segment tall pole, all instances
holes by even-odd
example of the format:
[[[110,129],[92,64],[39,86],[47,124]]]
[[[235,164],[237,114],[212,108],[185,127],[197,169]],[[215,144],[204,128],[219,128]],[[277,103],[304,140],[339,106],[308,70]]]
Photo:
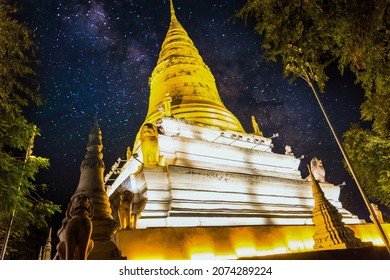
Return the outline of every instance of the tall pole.
[[[4,260],[5,255],[10,235],[15,215],[16,209],[14,208],[11,213],[9,221],[8,226],[4,239],[1,254],[1,260]],[[25,176],[24,175],[24,170],[26,166],[26,164],[30,157],[32,153],[32,149],[34,144],[34,139],[36,135],[37,131],[37,129],[35,125],[34,124],[34,129],[31,137],[28,144],[22,169],[22,173],[21,177]],[[22,183],[19,183],[18,189],[20,189],[20,184]]]
[[[312,90],[314,94],[322,112],[325,118],[338,145],[350,171],[357,186],[366,205],[372,217],[373,217],[373,221],[376,226],[385,245],[390,256],[390,244],[388,239],[369,201],[359,181],[355,171],[351,162],[347,154],[332,125],[324,108],[317,92],[308,74],[306,73],[301,76],[308,84]]]

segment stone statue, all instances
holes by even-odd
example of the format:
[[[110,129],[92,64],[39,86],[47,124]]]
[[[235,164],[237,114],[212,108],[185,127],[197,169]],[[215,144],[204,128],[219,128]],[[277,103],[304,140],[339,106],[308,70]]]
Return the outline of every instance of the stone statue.
[[[137,221],[145,207],[147,202],[147,198],[141,193],[133,193],[128,190],[124,190],[120,196],[120,205],[118,211],[118,215],[120,223],[121,229],[135,229],[137,225]]]
[[[317,157],[313,157],[310,163],[310,167],[314,177],[317,181],[322,182],[326,182],[325,177],[325,170],[322,163],[322,160],[318,159]]]
[[[294,156],[294,152],[293,154],[291,146],[287,145],[285,145],[285,155],[292,156]]]
[[[383,216],[382,217],[382,213],[379,209],[377,204],[371,203],[371,207],[372,207],[379,223],[384,223]],[[370,218],[373,222],[374,220],[374,219],[370,214]]]
[[[129,160],[132,156],[132,152],[130,146],[127,147],[126,155],[126,159]]]
[[[93,225],[91,220],[93,216],[93,206],[92,201],[87,195],[79,194],[72,198],[69,204],[63,224],[58,234],[60,241],[57,247],[57,252],[61,260],[74,260],[72,259],[86,260],[94,244],[91,238]]]
[[[140,138],[141,142],[141,146],[143,158],[143,164],[148,167],[152,166],[156,166],[163,165],[163,157],[159,153],[158,138],[158,134],[157,129],[155,125],[150,123],[146,123],[141,130],[141,136]]]
[[[168,117],[172,116],[171,107],[171,105],[172,99],[168,91],[165,96],[163,100],[164,115]]]
[[[118,215],[121,229],[126,229],[131,228],[131,220],[132,204],[134,197],[133,193],[132,192],[128,190],[124,190],[120,195],[120,203],[118,211]]]
[[[131,228],[135,229],[136,228],[138,219],[141,217],[141,214],[145,208],[148,199],[147,198],[145,195],[145,192],[141,193],[134,193],[132,205],[131,214]]]
[[[254,134],[259,136],[263,136],[263,133],[261,132],[257,123],[254,116],[251,116],[252,125],[254,130]]]

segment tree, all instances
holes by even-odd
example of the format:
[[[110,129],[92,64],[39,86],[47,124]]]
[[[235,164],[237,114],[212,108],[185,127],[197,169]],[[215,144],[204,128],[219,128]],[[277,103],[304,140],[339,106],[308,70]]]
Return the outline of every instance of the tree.
[[[390,146],[390,94],[389,90],[390,72],[389,32],[390,20],[390,3],[386,0],[333,0],[329,1],[321,0],[284,0],[280,1],[260,0],[249,0],[236,15],[246,21],[255,19],[255,32],[262,36],[262,47],[265,51],[265,56],[272,61],[281,60],[284,65],[285,75],[293,78],[302,77],[310,84],[316,84],[322,92],[328,79],[326,71],[330,65],[337,64],[342,75],[345,69],[349,69],[356,77],[356,83],[360,84],[365,94],[365,100],[361,106],[361,121],[344,134],[344,146],[359,178],[370,199],[377,201],[390,208],[390,168],[389,164]]]
[[[36,64],[35,55],[35,46],[32,40],[32,34],[26,26],[20,23],[13,17],[16,13],[17,9],[4,0],[0,0],[0,126],[0,229],[1,247],[5,237],[12,213],[16,213],[13,219],[11,241],[13,236],[23,240],[31,227],[41,228],[47,226],[47,220],[60,208],[52,202],[41,197],[45,190],[45,186],[39,186],[34,183],[37,172],[42,168],[46,168],[50,165],[48,159],[32,155],[34,137],[40,134],[35,124],[28,121],[23,114],[23,110],[31,103],[37,105],[42,104],[38,91],[39,85],[34,79],[33,65]],[[12,252],[12,247],[7,250]]]

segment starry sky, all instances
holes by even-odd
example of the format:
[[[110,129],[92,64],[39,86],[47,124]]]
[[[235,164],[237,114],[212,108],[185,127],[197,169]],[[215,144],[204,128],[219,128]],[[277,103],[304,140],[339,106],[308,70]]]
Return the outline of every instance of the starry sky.
[[[35,40],[39,48],[40,65],[37,71],[41,87],[40,93],[46,101],[44,106],[31,109],[27,116],[41,128],[41,136],[35,140],[34,154],[50,158],[51,168],[40,173],[38,181],[48,184],[48,198],[63,206],[63,212],[77,186],[79,178],[79,168],[84,156],[88,133],[96,117],[103,134],[104,160],[108,171],[118,157],[125,157],[127,146],[132,146],[136,134],[146,115],[149,95],[148,79],[157,62],[159,52],[170,22],[169,1],[164,0],[18,0],[23,21],[35,32]],[[303,80],[290,81],[282,76],[282,65],[264,60],[260,46],[262,38],[255,34],[251,25],[246,26],[240,19],[233,20],[234,13],[245,4],[246,0],[174,0],[176,15],[214,75],[220,95],[226,106],[241,122],[247,132],[253,132],[250,116],[254,115],[266,137],[278,132],[279,137],[274,139],[274,153],[284,153],[285,144],[291,145],[295,156],[305,156],[301,163],[302,177],[307,177],[306,165],[314,155],[321,158],[327,173],[327,181],[337,185],[346,180],[347,186],[342,189],[341,198],[349,210],[363,218],[368,215],[363,202],[351,177],[343,167],[341,154],[311,91]],[[360,88],[354,84],[352,75],[346,73],[342,78],[335,69],[329,69],[330,80],[321,98],[339,137],[359,118],[359,106],[363,100],[363,94]]]

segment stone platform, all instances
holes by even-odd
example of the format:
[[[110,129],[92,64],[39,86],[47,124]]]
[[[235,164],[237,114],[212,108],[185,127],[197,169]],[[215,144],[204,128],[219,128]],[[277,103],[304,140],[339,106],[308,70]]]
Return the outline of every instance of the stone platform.
[[[122,251],[122,255],[126,256],[128,260],[187,260],[204,259],[209,260],[222,259],[265,258],[285,254],[293,259],[293,253],[318,252],[322,250],[313,250],[314,240],[314,226],[308,225],[306,226],[246,226],[224,227],[187,227],[175,228],[171,227],[127,230],[120,230],[114,236],[114,241]],[[348,225],[363,242],[371,242],[376,246],[383,246],[383,243],[373,224],[361,224],[357,225]],[[383,224],[384,229],[390,237],[390,224]]]

